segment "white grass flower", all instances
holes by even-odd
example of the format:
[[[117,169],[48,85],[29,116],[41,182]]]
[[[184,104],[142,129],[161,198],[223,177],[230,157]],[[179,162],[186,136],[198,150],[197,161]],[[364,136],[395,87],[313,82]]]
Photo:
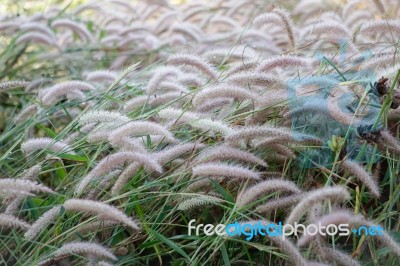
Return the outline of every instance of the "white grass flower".
[[[15,123],[20,123],[26,121],[28,118],[33,116],[36,115],[38,108],[38,106],[34,104],[33,104],[26,106],[14,119]]]
[[[271,179],[264,181],[260,182],[247,189],[238,195],[236,202],[237,207],[242,207],[258,199],[264,195],[268,193],[272,193],[278,191],[282,191],[296,194],[302,192],[293,182],[280,179]]]
[[[134,163],[132,163],[124,169],[118,178],[113,185],[111,189],[111,194],[114,195],[118,193],[125,185],[129,180],[129,179],[133,177],[140,168],[140,164]]]
[[[6,214],[11,214],[16,213],[22,202],[25,200],[26,196],[26,192],[23,192],[25,193],[15,195],[11,195],[3,199],[3,202],[6,203],[7,207],[5,211],[3,212]],[[41,165],[36,165],[26,170],[17,177],[21,179],[26,180],[34,182],[41,170]]]
[[[343,169],[347,171],[361,181],[371,192],[375,197],[379,198],[380,196],[380,191],[379,186],[376,182],[374,178],[360,165],[356,162],[349,159],[345,159],[342,163],[341,165]]]
[[[162,82],[161,82],[159,86],[161,91],[174,91],[178,92],[189,93],[189,90],[184,86],[176,82],[164,81]]]
[[[162,67],[158,67],[155,71],[155,72],[150,79],[145,89],[146,93],[148,94],[152,94],[157,90],[158,90],[161,83],[162,82],[168,78],[176,79],[178,77],[182,74],[182,72],[179,68],[172,66],[166,66]]]
[[[57,19],[52,22],[51,25],[54,28],[60,28],[58,27],[68,28],[77,33],[80,38],[84,41],[92,42],[95,40],[94,39],[90,32],[82,25],[74,21],[67,19]]]
[[[3,92],[13,89],[18,88],[24,88],[29,85],[29,82],[25,81],[14,80],[16,81],[11,81],[1,82],[0,85],[0,93]]]
[[[34,43],[39,43],[46,44],[46,45],[58,47],[58,46],[53,39],[46,34],[38,32],[28,32],[24,34],[22,34],[16,41],[16,45],[21,44],[29,42]]]
[[[3,178],[5,179],[0,179],[0,194],[3,195],[17,194],[44,193],[53,193],[53,191],[49,188],[43,185],[29,180],[23,179]]]
[[[275,8],[272,12],[278,15],[281,19],[283,23],[284,27],[287,32],[291,45],[293,48],[296,47],[296,40],[295,35],[293,22],[291,19],[289,14],[287,10],[280,8]]]
[[[112,111],[96,110],[98,111],[90,111],[80,116],[78,121],[81,126],[82,126],[93,123],[101,123],[114,122],[118,122],[122,124],[127,123],[131,121],[131,119],[123,114],[118,112]]]
[[[303,36],[306,36],[312,34],[319,36],[318,35],[326,34],[329,36],[335,36],[335,38],[339,37],[346,38],[350,38],[351,34],[350,30],[346,27],[346,25],[339,22],[332,21],[328,21],[326,22],[321,22],[314,25],[312,25],[308,26],[303,29]]]
[[[184,105],[186,103],[190,100],[189,95],[182,92],[174,91],[172,92],[168,92],[161,94],[157,95],[153,95],[149,97],[149,101],[148,102],[149,106],[154,107],[156,107],[162,105],[167,105],[176,104],[180,106]]]
[[[295,132],[291,132],[288,128],[282,127],[278,127],[263,125],[265,126],[250,126],[237,129],[224,139],[229,143],[238,143],[241,141],[251,140],[255,138],[264,137],[277,137],[283,136],[287,138],[291,138],[296,141],[318,140],[319,139],[311,135],[303,134]]]
[[[256,94],[242,87],[225,84],[213,86],[202,90],[194,96],[193,100],[193,104],[195,107],[203,104],[208,101],[216,98],[227,97],[232,98],[236,100],[248,100],[246,99],[254,100],[258,97]]]
[[[256,17],[253,22],[254,26],[259,27],[260,27],[266,24],[281,25],[282,25],[283,22],[281,18],[278,14],[272,13],[265,13]]]
[[[221,176],[231,178],[245,179],[256,180],[260,179],[260,174],[245,167],[236,165],[220,163],[203,163],[192,168],[193,176],[216,177]]]
[[[19,228],[23,230],[28,230],[31,226],[31,225],[24,221],[19,219],[16,217],[8,214],[2,213],[0,213],[0,228]]]
[[[260,62],[257,68],[256,69],[257,72],[269,72],[277,67],[282,68],[294,67],[299,68],[309,68],[311,65],[312,61],[309,59],[296,56],[284,55],[280,56],[276,56],[268,58]]]
[[[158,112],[158,116],[163,119],[174,121],[174,125],[176,123],[187,123],[193,120],[197,120],[201,118],[202,116],[203,115],[197,113],[169,107],[163,109]]]
[[[266,162],[262,159],[249,152],[245,151],[223,144],[207,149],[202,152],[197,156],[196,160],[202,162],[211,162],[229,160],[237,160],[246,163],[250,163],[260,165],[266,167],[268,166]]]
[[[150,98],[150,96],[146,95],[140,95],[142,96],[137,96],[129,100],[124,103],[124,112],[128,113],[137,109],[142,109],[145,104],[149,102]]]
[[[258,61],[250,61],[248,62],[242,62],[230,65],[230,68],[224,74],[229,77],[230,76],[239,73],[244,72],[248,72],[256,68],[258,64]]]
[[[204,74],[215,80],[219,77],[215,69],[206,61],[200,57],[196,55],[190,54],[175,54],[177,55],[170,56],[167,61],[168,65],[188,65],[193,67],[199,70],[200,71]]]
[[[130,138],[130,136],[137,136],[135,137],[150,135],[159,135],[166,139],[164,140],[171,143],[175,143],[178,141],[174,137],[172,133],[166,128],[158,124],[153,122],[143,121],[134,121],[126,124],[111,132],[108,138],[110,142],[113,146],[123,146],[123,142],[124,142],[126,138]]]
[[[97,221],[93,221],[86,223],[80,223],[77,227],[77,229],[80,234],[87,234],[85,233],[100,231],[108,228],[112,228],[116,226],[116,225],[120,225],[120,223],[113,220],[103,220],[99,221],[95,220]]]
[[[36,139],[31,139],[21,144],[21,149],[26,155],[29,154],[38,150],[48,150],[52,151],[56,153],[69,153],[74,154],[73,150],[72,149],[68,144],[61,141],[57,141],[53,139],[49,138],[34,138]]]
[[[198,75],[191,73],[184,73],[179,76],[177,81],[181,84],[188,86],[197,87],[199,87],[203,85],[203,79],[201,79]]]
[[[196,150],[201,149],[205,147],[205,145],[200,143],[183,143],[173,146],[174,147],[169,147],[153,154],[159,163],[163,165],[177,158],[183,154],[186,153],[194,153]]]
[[[280,80],[275,76],[277,75],[259,73],[245,72],[241,72],[236,74],[235,74],[228,77],[225,81],[231,83],[232,83],[238,86],[244,87],[250,85],[266,86],[270,86],[280,82]]]
[[[94,169],[81,180],[76,189],[75,194],[81,194],[94,177],[103,175],[103,174],[112,170],[127,163],[131,163],[136,162],[145,167],[149,170],[155,171],[162,174],[162,168],[160,164],[153,158],[149,155],[144,153],[124,152],[119,152],[110,155],[102,159]]]
[[[230,126],[225,123],[221,121],[208,119],[199,119],[189,122],[189,123],[192,127],[200,129],[204,132],[205,131],[209,131],[218,132],[225,136],[231,134],[235,131]]]
[[[202,130],[203,132],[208,131],[212,131],[222,133],[223,135],[230,134],[234,131],[229,125],[221,121],[216,120],[212,120],[208,118],[203,118],[204,115],[198,113],[186,111],[179,109],[170,108],[166,108],[159,111],[158,115],[163,119],[166,119],[174,121],[174,124],[179,124],[186,123],[190,125],[195,128]]]
[[[84,91],[86,91],[95,90],[95,86],[94,88],[91,84],[81,81],[76,80],[70,81],[60,83],[53,86],[49,88],[45,89],[45,94],[41,96],[42,103],[48,106],[56,103],[60,97],[67,95],[71,93],[78,93]]]
[[[202,104],[198,106],[196,106],[196,110],[200,112],[209,112],[217,108],[220,108],[226,105],[228,105],[232,104],[233,100],[232,98],[222,97],[220,98],[216,98],[209,100]]]
[[[284,197],[279,197],[278,199],[270,200],[264,204],[260,205],[256,207],[256,212],[261,213],[268,213],[277,210],[282,209],[286,209],[298,203],[301,199],[305,197],[306,193],[304,192],[302,193],[288,196]]]
[[[117,257],[108,249],[98,244],[89,242],[73,242],[65,244],[63,246],[54,252],[54,256],[57,257],[61,257],[65,255],[77,254],[82,255],[98,258],[104,258],[112,260],[117,260]]]
[[[318,203],[324,200],[343,201],[349,198],[350,196],[349,192],[345,188],[338,186],[334,187],[327,187],[314,190],[307,194],[292,210],[290,214],[286,219],[286,224],[293,224],[300,219],[303,214],[312,206],[316,203]]]
[[[253,140],[253,143],[252,141],[254,147],[259,148],[270,147],[271,144],[277,144],[282,143],[280,144],[296,143],[303,144],[301,143],[315,145],[320,145],[322,144],[322,140],[315,138],[305,139],[304,141],[295,139],[291,136],[285,135],[280,136],[269,137],[259,140]]]
[[[204,177],[206,178],[201,178],[191,183],[182,191],[184,192],[188,192],[201,191],[201,189],[207,188],[211,186],[211,180],[213,180],[217,182],[221,182],[223,179],[223,177]]]
[[[94,71],[87,73],[86,78],[86,80],[94,82],[104,82],[113,83],[117,78],[118,77],[116,73],[108,70],[97,70],[99,71]]]
[[[187,36],[188,36],[198,43],[201,42],[203,36],[203,32],[196,26],[191,23],[175,23],[170,29],[172,30],[170,31],[182,33]]]
[[[135,230],[140,230],[139,226],[134,222],[132,218],[128,217],[126,214],[119,210],[115,207],[108,204],[97,201],[90,200],[76,199],[70,199],[65,201],[63,205],[67,211],[75,211],[79,212],[88,213],[98,216],[99,219],[104,220],[112,220],[120,222],[125,224]]]
[[[39,32],[43,33],[47,35],[51,38],[54,38],[54,34],[49,27],[40,23],[34,22],[28,22],[30,23],[25,23],[20,26],[19,28],[22,30],[29,32]]]
[[[55,206],[41,215],[32,225],[29,230],[25,232],[24,237],[29,240],[32,240],[36,238],[40,233],[40,232],[53,222],[56,220],[60,213],[61,207],[62,206]]]
[[[361,34],[363,34],[370,35],[375,33],[392,32],[396,33],[398,36],[400,33],[400,21],[396,20],[379,20],[375,21],[372,21],[367,23],[363,25],[362,26],[359,32]]]
[[[179,203],[177,209],[181,211],[187,211],[196,207],[202,206],[205,205],[213,205],[220,204],[224,201],[222,199],[217,197],[206,195],[196,195],[196,196],[185,200]]]

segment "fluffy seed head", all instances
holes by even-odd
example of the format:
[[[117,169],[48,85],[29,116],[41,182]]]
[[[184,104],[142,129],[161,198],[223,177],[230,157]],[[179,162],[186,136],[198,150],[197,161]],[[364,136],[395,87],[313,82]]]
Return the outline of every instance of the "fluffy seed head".
[[[135,230],[140,230],[137,224],[129,217],[124,213],[116,208],[112,206],[101,202],[89,200],[75,199],[70,199],[65,201],[63,205],[67,211],[75,211],[93,214],[93,215],[97,215],[100,219],[105,220],[112,220],[120,222],[125,224],[129,226]]]
[[[205,177],[209,176],[211,177],[222,176],[230,178],[246,179],[250,179],[250,180],[254,179],[256,180],[260,179],[259,173],[256,172],[241,166],[227,164],[219,163],[206,163],[193,167],[192,172],[193,170],[193,176],[205,176]]]

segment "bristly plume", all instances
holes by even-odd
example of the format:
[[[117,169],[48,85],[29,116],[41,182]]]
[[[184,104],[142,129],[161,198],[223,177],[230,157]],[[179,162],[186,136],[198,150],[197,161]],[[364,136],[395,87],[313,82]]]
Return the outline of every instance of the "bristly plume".
[[[301,193],[283,197],[279,197],[278,199],[270,200],[266,203],[258,206],[256,208],[256,212],[261,213],[267,213],[275,211],[281,209],[287,209],[287,208],[295,205],[296,204],[306,196],[306,192]]]
[[[273,13],[277,14],[281,19],[286,30],[288,34],[288,35],[292,48],[296,47],[296,41],[294,29],[293,21],[292,21],[288,12],[288,11],[282,8],[275,8],[273,11]]]
[[[394,32],[399,35],[400,33],[400,21],[396,20],[379,20],[375,21],[372,21],[367,23],[363,25],[362,26],[359,33],[362,34],[366,34],[368,35],[376,33],[390,32]]]
[[[82,25],[74,21],[67,19],[57,19],[52,22],[51,26],[54,28],[62,27],[71,29],[72,31],[76,32],[81,39],[82,40],[90,42],[92,42],[95,40],[94,39],[90,32]]]
[[[200,57],[196,55],[188,54],[175,54],[177,55],[170,56],[167,61],[168,64],[173,65],[189,65],[199,70],[204,74],[208,76],[212,79],[215,80],[218,78],[218,74],[210,64]]]
[[[187,36],[188,36],[197,42],[201,42],[203,35],[203,33],[200,28],[190,23],[177,23],[171,27],[171,31],[175,32],[179,32],[184,34]]]
[[[259,173],[251,170],[242,166],[220,163],[205,163],[196,166],[192,168],[193,176],[202,176],[206,177],[208,176],[212,177],[221,176],[232,178],[256,180],[260,179]]]
[[[0,228],[19,228],[23,230],[28,230],[31,226],[31,225],[21,220],[14,216],[8,214],[2,213],[0,213]]]
[[[223,97],[221,98],[217,98],[210,100],[207,101],[201,105],[197,106],[196,105],[196,110],[200,112],[209,112],[217,108],[221,108],[226,105],[229,105],[233,103],[233,98]]]
[[[208,118],[202,118],[204,115],[186,111],[180,109],[166,108],[162,110],[157,114],[163,119],[167,119],[175,122],[173,124],[179,124],[186,123],[190,125],[195,128],[199,129],[205,132],[209,131],[218,132],[224,135],[231,134],[234,130],[227,124],[221,121],[216,120],[212,120]]]
[[[24,88],[29,85],[29,82],[25,81],[8,81],[4,82],[1,82],[0,85],[0,93],[13,89],[18,88]]]
[[[49,188],[45,186],[29,180],[23,179],[4,178],[6,179],[0,179],[0,195],[11,195],[15,194],[16,195],[21,194],[28,195],[32,192],[33,193],[53,193],[53,191]]]
[[[111,189],[111,194],[114,195],[118,193],[125,185],[129,180],[131,178],[135,175],[140,168],[140,164],[136,163],[132,163],[124,169],[118,178],[115,182]]]
[[[259,165],[267,167],[267,163],[260,158],[249,152],[245,151],[223,144],[223,145],[216,146],[205,150],[197,156],[196,160],[202,162],[211,162],[229,160],[237,160],[246,163],[250,163]]]
[[[29,240],[33,240],[34,239],[39,235],[42,230],[55,221],[60,214],[61,206],[55,206],[41,215],[32,225],[29,230],[25,232],[24,237]]]
[[[147,121],[135,121],[125,124],[127,125],[122,126],[115,130],[110,133],[109,138],[110,143],[114,146],[123,146],[124,139],[130,138],[130,136],[134,136],[138,137],[140,136],[155,135],[159,135],[163,137],[167,142],[171,143],[175,143],[178,141],[174,137],[172,133],[170,132],[164,127],[156,123]]]
[[[137,231],[140,229],[136,222],[135,222],[123,212],[112,206],[101,202],[89,200],[77,199],[70,199],[65,201],[63,205],[67,211],[75,211],[79,212],[88,213],[98,216],[99,219],[104,220],[112,220],[120,222],[125,224]]]
[[[237,129],[230,134],[231,135],[226,136],[225,141],[229,143],[238,143],[242,141],[246,141],[261,137],[273,137],[282,136],[293,139],[295,141],[314,141],[318,142],[318,138],[311,135],[303,134],[289,131],[289,129],[284,127],[277,127],[265,125],[263,126],[250,126]]]
[[[5,211],[3,212],[6,214],[13,214],[17,212],[19,207],[25,199],[28,193],[26,192],[25,192],[21,194],[20,193],[16,193],[14,194],[4,198],[3,201],[7,207]],[[18,177],[22,180],[27,180],[33,182],[35,181],[41,170],[41,165],[38,164],[22,172]]]
[[[117,74],[114,72],[107,70],[97,70],[99,71],[94,71],[87,74],[86,76],[86,80],[94,82],[102,82],[113,83],[117,78]]]
[[[342,163],[341,165],[343,169],[347,171],[361,181],[371,192],[374,196],[378,198],[380,197],[380,193],[379,186],[376,182],[374,178],[360,165],[356,162],[348,159],[345,159]]]
[[[151,94],[152,94],[157,90],[158,90],[161,83],[169,78],[171,78],[175,80],[182,74],[182,72],[179,68],[172,66],[166,66],[157,68],[155,72],[150,79],[145,89],[146,93],[150,95]]]
[[[77,254],[82,255],[98,258],[103,258],[113,260],[117,260],[117,257],[108,249],[98,244],[89,242],[72,242],[70,243],[64,244],[63,246],[54,252],[54,255],[57,259],[57,257],[61,257],[65,255]]]
[[[293,224],[300,219],[305,212],[312,206],[316,203],[320,202],[324,200],[342,201],[348,199],[350,196],[349,192],[344,188],[339,186],[333,187],[327,187],[314,190],[308,193],[293,209],[290,214],[286,219],[286,224]]]
[[[196,196],[185,200],[179,203],[177,209],[181,211],[187,211],[196,207],[204,205],[214,205],[222,203],[223,201],[222,199],[214,196],[204,195],[196,195]]]
[[[52,151],[56,153],[65,153],[76,154],[68,144],[61,141],[57,141],[53,139],[49,138],[36,138],[34,139],[30,139],[22,144],[21,146],[21,150],[27,155],[38,150],[48,150]]]
[[[94,177],[103,175],[103,174],[127,163],[131,163],[136,162],[145,167],[150,171],[154,171],[162,174],[162,168],[160,164],[153,158],[148,154],[143,153],[125,152],[119,152],[110,155],[102,159],[93,170],[84,177],[78,185],[76,189],[75,193],[78,194],[82,193]]]
[[[252,202],[257,200],[265,194],[271,192],[282,191],[296,194],[302,192],[293,182],[280,179],[270,179],[256,184],[239,194],[235,204],[239,207],[242,207]]]
[[[96,110],[98,111],[90,111],[80,116],[78,121],[81,126],[82,126],[93,123],[98,123],[117,122],[121,124],[124,124],[129,122],[133,120],[123,114],[118,112],[112,111]]]
[[[260,27],[265,24],[271,24],[278,25],[282,25],[282,21],[283,22],[281,18],[278,14],[272,13],[265,13],[256,17],[253,22],[254,26],[259,27]]]
[[[37,112],[38,108],[38,106],[34,104],[33,104],[25,107],[14,119],[15,123],[20,123],[25,121],[30,117],[34,116]]]
[[[192,153],[199,149],[201,149],[205,147],[205,145],[200,143],[182,143],[184,144],[179,144],[172,147],[169,147],[153,154],[156,158],[159,163],[163,165],[175,159],[185,153]]]
[[[59,97],[73,93],[82,93],[82,91],[86,91],[95,90],[95,86],[94,88],[91,84],[85,82],[74,80],[57,84],[51,87],[44,90],[44,95],[40,95],[42,101],[45,105],[49,106],[56,103],[57,102]]]
[[[312,62],[310,59],[294,56],[287,55],[283,55],[281,56],[277,56],[266,59],[259,63],[258,67],[256,69],[257,72],[269,72],[274,69],[278,67],[283,68],[291,67],[302,68],[306,68],[310,67]]]
[[[236,100],[245,100],[247,99],[254,100],[258,97],[256,94],[242,87],[234,86],[226,84],[222,84],[214,86],[202,90],[198,93],[197,93],[193,99],[193,105],[198,106],[203,104],[208,101],[216,98],[227,97],[232,98]]]
[[[311,25],[308,26],[303,29],[303,36],[305,36],[311,34],[319,36],[319,35],[326,34],[329,36],[333,36],[330,34],[335,34],[335,38],[350,38],[351,34],[350,30],[343,24],[341,22],[329,21],[327,22],[321,22]]]
[[[280,80],[275,76],[277,75],[259,73],[247,72],[241,72],[236,74],[235,74],[228,77],[225,81],[229,83],[232,83],[238,86],[245,87],[249,85],[268,86],[275,85],[280,83]]]

